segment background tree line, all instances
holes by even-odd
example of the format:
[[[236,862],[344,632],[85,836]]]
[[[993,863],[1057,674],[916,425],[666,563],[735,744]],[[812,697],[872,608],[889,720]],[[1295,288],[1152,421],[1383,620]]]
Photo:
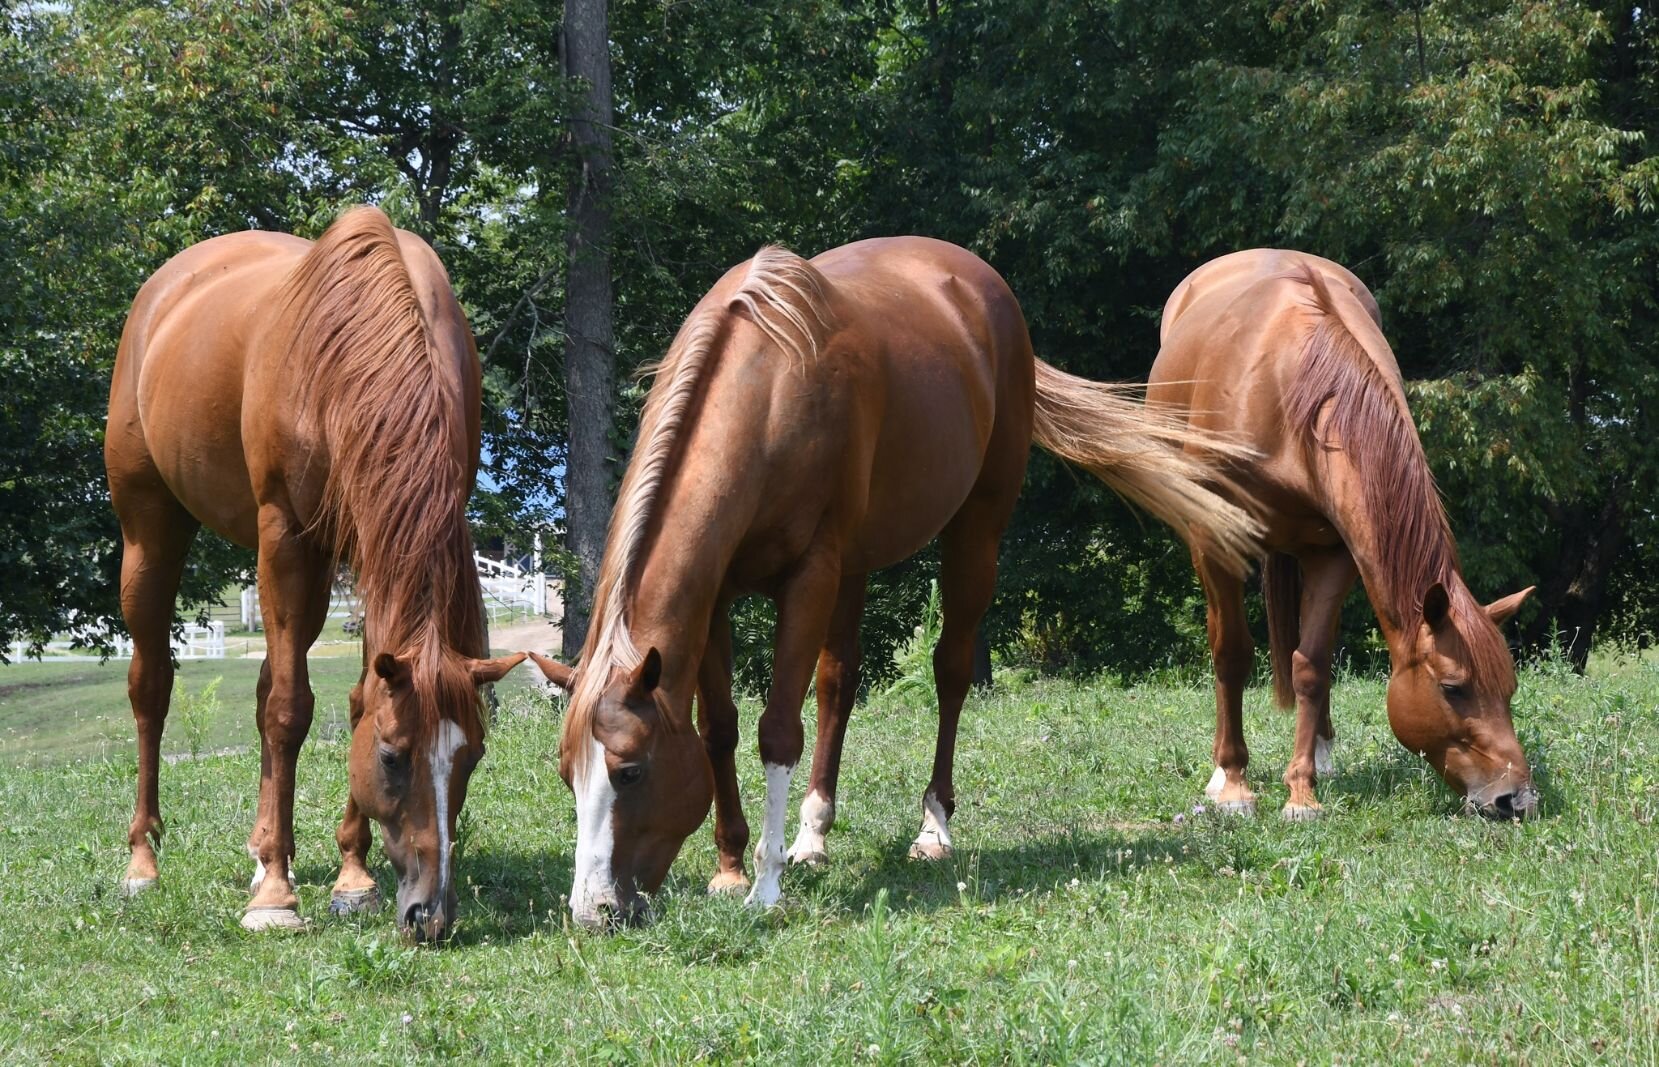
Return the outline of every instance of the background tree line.
[[[1477,592],[1488,597],[1538,583],[1521,631],[1527,648],[1563,644],[1580,664],[1592,640],[1638,641],[1659,618],[1655,473],[1659,444],[1650,397],[1659,395],[1659,61],[1652,15],[1637,5],[1499,2],[1056,2],[625,0],[609,4],[614,113],[605,181],[618,391],[609,439],[617,478],[644,390],[629,371],[659,356],[685,313],[726,267],[773,241],[808,255],[865,236],[920,232],[968,245],[999,269],[1019,295],[1042,358],[1094,378],[1143,378],[1155,354],[1158,314],[1172,286],[1205,259],[1245,246],[1294,246],[1344,262],[1375,291]],[[474,501],[479,531],[524,543],[533,527],[563,528],[571,441],[566,380],[572,203],[593,146],[577,136],[590,81],[570,75],[562,5],[534,0],[66,2],[9,6],[0,61],[0,646],[114,616],[117,540],[102,480],[100,437],[110,363],[126,308],[145,275],[190,242],[250,225],[316,235],[346,203],[372,199],[439,248],[471,319],[486,366],[486,478]],[[1003,657],[1053,670],[1128,673],[1203,659],[1201,598],[1180,544],[1040,453],[1009,536],[987,637]],[[919,617],[933,563],[925,558],[879,577],[870,599],[866,661],[879,670]],[[203,537],[187,589],[208,596],[249,560]],[[1375,649],[1367,612],[1347,612],[1349,651]],[[737,629],[761,648],[765,607],[748,606]]]

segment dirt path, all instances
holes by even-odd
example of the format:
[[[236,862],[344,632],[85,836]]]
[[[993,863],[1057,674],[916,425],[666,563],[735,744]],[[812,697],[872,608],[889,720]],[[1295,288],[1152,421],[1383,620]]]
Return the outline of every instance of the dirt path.
[[[531,619],[510,625],[491,628],[489,636],[492,649],[508,651],[531,650],[547,654],[558,654],[561,644],[561,632],[557,620]]]

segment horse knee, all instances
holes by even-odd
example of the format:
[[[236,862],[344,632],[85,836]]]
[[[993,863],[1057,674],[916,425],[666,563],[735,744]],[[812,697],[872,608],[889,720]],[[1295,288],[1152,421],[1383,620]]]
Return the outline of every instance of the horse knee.
[[[719,720],[711,721],[704,733],[704,740],[707,751],[711,758],[729,757],[735,750],[739,741],[739,731],[734,715],[729,718],[723,717]]]
[[[313,717],[313,697],[308,689],[284,692],[282,686],[275,686],[265,704],[262,727],[266,740],[274,746],[286,750],[296,750],[307,736]]]

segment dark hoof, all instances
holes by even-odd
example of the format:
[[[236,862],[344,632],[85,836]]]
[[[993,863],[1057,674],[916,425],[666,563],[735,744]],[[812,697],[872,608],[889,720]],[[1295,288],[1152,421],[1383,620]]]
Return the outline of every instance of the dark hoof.
[[[382,902],[377,886],[365,889],[345,891],[337,891],[333,894],[328,912],[336,917],[377,910]]]

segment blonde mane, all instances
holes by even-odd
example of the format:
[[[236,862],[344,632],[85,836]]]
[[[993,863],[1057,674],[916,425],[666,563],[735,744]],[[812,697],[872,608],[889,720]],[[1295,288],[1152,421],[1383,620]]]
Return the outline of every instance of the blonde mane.
[[[641,418],[638,442],[628,466],[608,530],[606,549],[596,585],[589,630],[577,668],[561,742],[580,776],[584,773],[590,746],[575,742],[589,735],[599,699],[616,671],[633,671],[643,659],[631,636],[627,611],[630,585],[647,543],[658,498],[678,450],[686,417],[735,315],[750,321],[793,364],[802,365],[818,356],[833,327],[823,276],[809,262],[781,247],[767,245],[754,256],[738,290],[722,304],[713,303],[693,313],[682,326],[664,358],[647,372],[657,376]],[[672,716],[664,716],[670,730],[683,725]]]

